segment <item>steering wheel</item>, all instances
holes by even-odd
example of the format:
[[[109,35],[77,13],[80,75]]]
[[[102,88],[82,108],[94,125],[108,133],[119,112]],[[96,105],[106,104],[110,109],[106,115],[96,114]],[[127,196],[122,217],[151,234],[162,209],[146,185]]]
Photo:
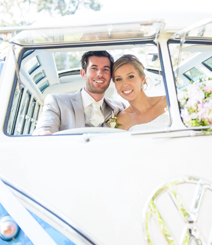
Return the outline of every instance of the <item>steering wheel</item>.
[[[80,134],[91,133],[95,134],[100,133],[111,133],[120,132],[124,132],[125,130],[115,128],[103,127],[83,127],[81,128],[76,128],[64,130],[54,133],[53,135],[57,135],[72,134]]]

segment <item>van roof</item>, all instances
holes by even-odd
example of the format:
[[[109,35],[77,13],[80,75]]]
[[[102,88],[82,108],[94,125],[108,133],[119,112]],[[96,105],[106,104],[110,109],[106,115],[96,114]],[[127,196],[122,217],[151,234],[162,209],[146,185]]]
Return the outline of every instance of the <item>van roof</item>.
[[[80,14],[48,19],[45,23],[45,27],[42,21],[38,21],[29,26],[4,27],[0,28],[1,39],[18,44],[22,46],[30,46],[56,44],[63,44],[90,43],[98,41],[105,42],[123,41],[135,39],[144,40],[153,40],[156,34],[164,29],[168,32],[174,33],[208,17],[208,14],[194,14],[186,12],[179,13],[174,11],[170,12],[151,12],[123,13],[112,13],[109,15],[105,13],[97,12],[88,12],[88,14],[82,17]]]

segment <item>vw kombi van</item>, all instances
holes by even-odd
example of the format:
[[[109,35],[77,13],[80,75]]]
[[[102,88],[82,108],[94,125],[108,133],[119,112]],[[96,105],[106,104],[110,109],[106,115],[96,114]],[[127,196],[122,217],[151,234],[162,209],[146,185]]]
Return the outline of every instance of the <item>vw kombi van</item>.
[[[180,26],[172,25],[164,19],[134,17],[129,21],[111,18],[104,23],[72,20],[65,17],[60,21],[44,26],[38,23],[29,27],[1,28],[0,65],[0,239],[1,245],[10,244],[105,244],[109,245],[168,244],[212,244],[212,174],[211,146],[212,102],[212,19],[206,19],[188,26],[184,23]],[[89,50],[106,50],[116,59],[125,54],[134,54],[144,65],[148,86],[145,92],[148,96],[166,96],[169,122],[164,128],[145,128],[141,130],[127,131],[116,128],[84,127],[60,131],[52,135],[32,135],[42,113],[45,97],[50,94],[73,93],[84,87],[84,81],[80,75],[80,60],[83,53]],[[128,105],[118,94],[112,81],[104,97],[119,100]]]

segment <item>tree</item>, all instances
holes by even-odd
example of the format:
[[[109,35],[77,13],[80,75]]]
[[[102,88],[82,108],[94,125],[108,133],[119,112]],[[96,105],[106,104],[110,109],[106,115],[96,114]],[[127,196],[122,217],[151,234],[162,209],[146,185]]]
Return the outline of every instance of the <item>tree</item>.
[[[96,11],[100,10],[101,6],[96,0],[57,0],[59,1],[51,0],[42,1],[44,0],[38,0],[38,12],[45,10],[52,14],[57,14],[61,15],[61,16],[74,14],[76,11],[80,6],[80,5],[84,5],[84,7],[92,9]]]
[[[0,0],[0,14],[1,12],[0,26],[24,25],[27,25],[32,23],[35,21],[39,14],[43,16],[50,17],[48,16],[55,17],[69,15],[74,14],[78,9],[83,8],[93,9],[91,10],[97,11],[101,9],[101,5],[98,0],[40,0]]]

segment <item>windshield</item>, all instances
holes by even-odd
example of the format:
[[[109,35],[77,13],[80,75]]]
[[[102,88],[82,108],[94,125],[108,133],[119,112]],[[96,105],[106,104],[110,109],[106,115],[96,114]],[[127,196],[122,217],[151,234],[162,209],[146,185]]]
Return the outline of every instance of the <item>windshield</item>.
[[[179,108],[182,120],[187,127],[211,126],[212,122],[211,120],[212,88],[211,84],[212,78],[212,49],[211,42],[212,26],[210,21],[202,24],[193,26],[175,34],[174,39],[179,41],[170,42],[169,46],[176,85],[179,104]]]
[[[23,86],[17,86],[14,94],[11,94],[11,100],[12,100],[9,119],[7,125],[7,133],[11,135],[32,135],[45,109],[45,104],[50,95],[61,94],[67,94],[71,96],[78,93],[81,89],[85,87],[86,81],[80,72],[81,68],[81,61],[83,54],[89,51],[85,48],[74,48],[71,47],[67,48],[35,49],[26,50],[22,55],[22,59],[20,69],[20,79]],[[145,95],[152,98],[162,98],[166,95],[157,46],[153,44],[149,43],[145,44],[114,45],[102,47],[116,60],[124,55],[134,55],[143,65],[146,79],[145,86],[143,87]],[[109,87],[105,93],[105,98],[116,102],[120,105],[122,109],[129,107],[129,101],[123,96],[121,96],[116,83],[111,80]],[[88,131],[92,132],[86,127],[86,116],[80,120],[85,121],[85,124],[76,128],[85,128],[87,129],[75,129],[69,133],[77,134],[81,134]],[[121,132],[121,129],[96,129],[92,128],[93,133],[100,133]],[[139,131],[144,131],[155,130],[157,123],[154,125],[146,125],[146,127],[136,129]],[[104,124],[107,127],[110,118],[116,117],[116,113],[110,115],[106,113]],[[162,128],[171,125],[168,112]],[[60,119],[64,116],[62,114],[58,114]]]

